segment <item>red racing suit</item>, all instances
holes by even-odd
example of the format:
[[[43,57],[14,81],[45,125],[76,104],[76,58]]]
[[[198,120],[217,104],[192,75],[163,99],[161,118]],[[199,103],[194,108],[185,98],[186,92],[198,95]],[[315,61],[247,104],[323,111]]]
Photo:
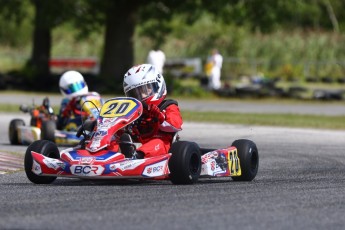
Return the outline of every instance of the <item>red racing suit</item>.
[[[182,126],[183,122],[181,114],[178,105],[177,101],[171,100],[164,100],[158,107],[164,115],[164,119],[161,123],[154,117],[150,117],[148,109],[144,109],[143,115],[139,119],[139,120],[134,128],[136,129],[137,136],[133,136],[135,140],[143,144],[136,150],[144,153],[144,157],[151,157],[159,155],[167,154],[169,150],[174,137],[177,132],[182,130]]]
[[[67,117],[76,116],[87,115],[86,112],[82,112],[81,110],[81,106],[82,106],[80,102],[83,97],[88,96],[98,96],[100,95],[96,92],[89,92],[89,93],[82,95],[74,97],[71,99],[64,98],[61,103],[60,112],[60,116]]]
[[[82,98],[86,96],[101,96],[96,92],[89,92],[89,93],[82,95],[71,98],[73,99],[64,98],[61,103],[59,114],[58,116],[57,129],[64,129],[66,124],[70,121],[73,120],[73,122],[75,122],[77,126],[81,125],[82,121],[82,117],[87,117],[89,114],[86,112],[81,110],[82,105],[81,102]]]

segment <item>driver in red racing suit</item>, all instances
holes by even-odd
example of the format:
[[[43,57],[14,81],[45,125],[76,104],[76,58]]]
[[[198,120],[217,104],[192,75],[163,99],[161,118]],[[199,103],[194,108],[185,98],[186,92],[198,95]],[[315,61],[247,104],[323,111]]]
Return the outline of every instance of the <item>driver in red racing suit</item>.
[[[169,150],[174,137],[177,132],[182,130],[182,126],[183,122],[177,102],[171,99],[165,100],[167,92],[164,78],[153,65],[147,64],[143,64],[132,67],[125,75],[123,82],[124,91],[126,96],[135,98],[142,102],[144,109],[143,114],[134,124],[129,132],[130,136],[126,136],[126,133],[122,134],[121,139],[125,141],[132,141],[131,137],[142,144],[134,153],[134,157],[138,159],[160,155],[167,154]]]

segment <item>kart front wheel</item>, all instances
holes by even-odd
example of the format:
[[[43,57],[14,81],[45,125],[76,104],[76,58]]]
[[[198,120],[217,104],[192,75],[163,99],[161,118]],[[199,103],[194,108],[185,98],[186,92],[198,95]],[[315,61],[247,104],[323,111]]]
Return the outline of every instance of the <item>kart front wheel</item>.
[[[9,139],[11,144],[13,145],[20,144],[19,142],[18,133],[18,127],[21,126],[25,126],[25,124],[24,120],[20,119],[12,119],[9,126]]]
[[[50,141],[55,142],[55,135],[56,125],[55,121],[49,120],[45,121],[43,121],[41,129],[41,138],[42,140],[46,140]]]
[[[53,182],[56,178],[56,176],[39,176],[32,172],[33,162],[33,158],[31,152],[32,151],[36,152],[48,157],[52,158],[59,159],[60,157],[59,151],[56,145],[52,142],[45,140],[38,140],[29,145],[26,151],[24,161],[24,166],[27,177],[30,181],[36,184],[48,184]]]
[[[244,139],[233,141],[232,146],[236,146],[238,155],[240,162],[241,172],[242,172],[241,176],[235,176],[231,178],[235,181],[252,181],[255,177],[257,175],[259,163],[259,157],[258,150],[256,144],[252,141]]]
[[[182,141],[178,141],[173,143],[170,149],[169,153],[172,154],[169,160],[170,179],[173,184],[191,184],[196,183],[200,175],[201,169],[201,154],[199,146],[193,142]]]

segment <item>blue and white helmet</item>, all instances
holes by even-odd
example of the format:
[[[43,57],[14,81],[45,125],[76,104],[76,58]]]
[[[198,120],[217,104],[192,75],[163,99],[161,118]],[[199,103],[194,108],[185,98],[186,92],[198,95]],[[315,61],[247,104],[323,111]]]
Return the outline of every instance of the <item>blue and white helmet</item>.
[[[83,95],[88,93],[88,87],[85,81],[83,76],[79,72],[72,70],[64,73],[60,78],[59,83],[59,87],[62,94],[66,97],[70,99],[74,97]]]
[[[165,81],[163,75],[157,71],[156,67],[150,64],[143,64],[131,67],[124,76],[123,85],[125,95],[129,97],[133,97],[139,100],[148,104],[152,104],[159,105],[165,98],[167,93]]]

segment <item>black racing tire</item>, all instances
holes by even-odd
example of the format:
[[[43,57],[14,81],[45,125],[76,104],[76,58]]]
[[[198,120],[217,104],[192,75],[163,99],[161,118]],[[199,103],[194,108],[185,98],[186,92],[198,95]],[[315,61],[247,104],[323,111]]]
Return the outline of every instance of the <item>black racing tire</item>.
[[[55,135],[56,125],[55,121],[49,120],[45,121],[43,121],[41,129],[41,138],[42,140],[46,140],[50,141],[55,142]]]
[[[60,154],[58,148],[55,143],[45,140],[37,140],[30,144],[27,149],[25,154],[24,163],[25,172],[27,176],[28,179],[32,182],[36,184],[49,184],[53,182],[56,178],[56,176],[39,176],[32,172],[33,162],[31,151],[34,151],[48,157],[58,159],[60,158]]]
[[[11,144],[14,145],[21,144],[19,143],[18,132],[18,127],[21,126],[25,126],[25,124],[24,120],[20,119],[12,119],[9,126],[9,139]]]
[[[233,147],[234,145],[237,149],[238,156],[240,160],[240,164],[242,175],[240,176],[235,176],[231,178],[235,181],[252,181],[256,176],[258,171],[259,163],[259,155],[258,150],[256,144],[252,141],[244,139],[238,139],[240,140],[235,140],[232,144]]]
[[[170,149],[169,153],[173,153],[172,154],[169,160],[170,179],[173,184],[192,184],[198,181],[201,171],[201,154],[199,146],[195,142],[182,141],[178,141],[173,143]]]

